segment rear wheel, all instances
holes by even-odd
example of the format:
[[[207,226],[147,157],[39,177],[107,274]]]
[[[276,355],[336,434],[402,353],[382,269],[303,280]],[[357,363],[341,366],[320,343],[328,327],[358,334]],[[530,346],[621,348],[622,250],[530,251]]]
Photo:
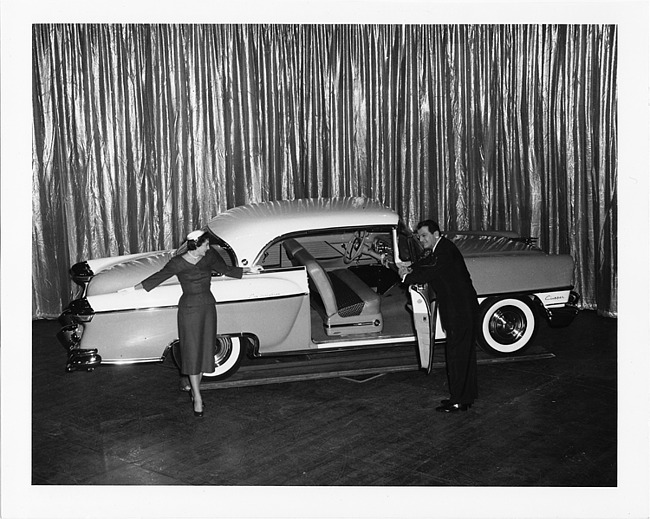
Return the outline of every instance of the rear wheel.
[[[203,376],[216,380],[228,378],[235,373],[238,369],[245,352],[245,343],[243,338],[239,337],[217,337],[215,349],[215,370],[210,373],[204,373]],[[178,341],[175,341],[172,347],[172,355],[175,363],[181,370],[181,365],[180,346]]]
[[[479,312],[479,326],[478,343],[483,350],[493,355],[508,355],[521,352],[530,345],[536,331],[536,320],[534,312],[529,303],[523,299],[515,297],[504,297],[502,298],[489,298],[481,304]]]
[[[211,373],[204,373],[204,377],[209,377],[215,380],[226,378],[235,373],[239,367],[245,351],[244,340],[240,337],[218,337],[216,342],[215,353],[215,370]]]

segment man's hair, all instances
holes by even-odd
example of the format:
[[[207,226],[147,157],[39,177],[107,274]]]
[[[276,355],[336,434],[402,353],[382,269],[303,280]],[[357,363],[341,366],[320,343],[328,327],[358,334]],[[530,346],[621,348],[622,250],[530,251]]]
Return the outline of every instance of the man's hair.
[[[416,230],[418,230],[422,228],[423,227],[427,227],[430,233],[432,233],[432,234],[437,231],[440,232],[440,228],[438,223],[435,221],[431,219],[427,219],[422,221],[417,224]]]

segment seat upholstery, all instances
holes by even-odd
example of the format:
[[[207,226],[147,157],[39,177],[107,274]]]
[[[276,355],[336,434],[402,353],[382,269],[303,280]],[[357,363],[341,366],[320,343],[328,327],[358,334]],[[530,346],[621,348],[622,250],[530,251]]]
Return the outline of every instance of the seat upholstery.
[[[315,287],[320,297],[326,315],[329,316],[336,314],[338,310],[333,288],[326,272],[310,253],[294,239],[288,239],[283,244],[289,258],[293,265],[299,266],[300,265],[306,268],[310,285]]]
[[[309,252],[294,239],[287,239],[283,244],[287,255],[294,265],[300,265],[306,267],[311,290],[311,299],[312,305],[323,319],[326,335],[340,335],[381,332],[383,325],[383,321],[381,313],[381,297],[352,272],[347,269],[338,269],[328,273]]]

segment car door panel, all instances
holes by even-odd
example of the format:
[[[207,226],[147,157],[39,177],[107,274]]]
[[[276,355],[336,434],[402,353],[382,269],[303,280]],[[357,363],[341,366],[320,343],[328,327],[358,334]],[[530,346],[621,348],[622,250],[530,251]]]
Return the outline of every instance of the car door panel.
[[[429,299],[426,286],[420,285],[411,285],[409,288],[409,294],[413,312],[413,318],[417,341],[420,367],[430,374],[433,362],[433,350],[437,336],[432,334],[432,329],[437,332],[437,306],[435,300],[431,301]]]

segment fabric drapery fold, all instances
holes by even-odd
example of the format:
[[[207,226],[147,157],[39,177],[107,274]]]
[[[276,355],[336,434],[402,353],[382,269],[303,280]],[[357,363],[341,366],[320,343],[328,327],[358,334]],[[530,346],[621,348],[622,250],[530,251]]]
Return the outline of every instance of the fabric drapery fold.
[[[613,317],[617,312],[617,230],[616,207],[617,145],[617,26],[606,25],[86,25],[33,25],[33,318],[56,317],[70,297],[69,265],[83,259],[177,247],[187,233],[218,213],[244,203],[294,198],[360,195],[378,199],[397,210],[410,228],[425,216],[439,220],[443,229],[507,229],[539,238],[538,245],[549,253],[570,253],[576,260],[576,290],[582,294],[582,306]]]

